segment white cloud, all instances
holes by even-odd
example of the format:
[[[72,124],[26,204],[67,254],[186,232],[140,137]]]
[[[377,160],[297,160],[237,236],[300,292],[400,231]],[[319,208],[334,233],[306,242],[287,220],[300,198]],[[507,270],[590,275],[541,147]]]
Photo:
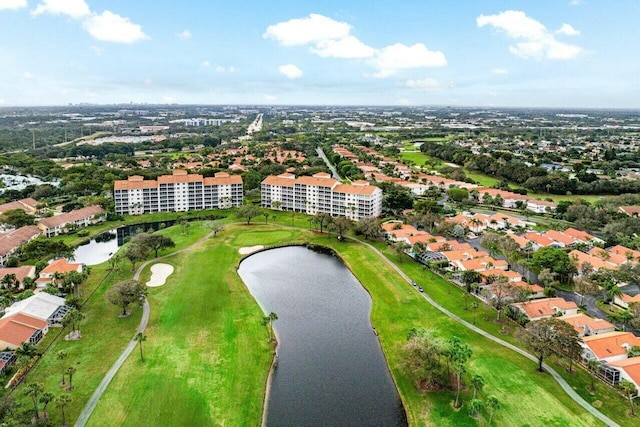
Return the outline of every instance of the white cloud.
[[[228,72],[232,73],[236,71],[236,68],[233,66],[229,66],[227,70]]]
[[[509,51],[516,56],[526,59],[550,59],[565,60],[574,58],[584,51],[579,46],[557,41],[554,34],[538,21],[529,17],[522,11],[509,10],[495,15],[480,15],[477,19],[478,27],[490,26],[503,33],[508,37],[519,41],[514,45],[509,46]]]
[[[151,79],[145,79],[143,83],[144,83],[145,86],[151,86],[153,83]]]
[[[211,65],[211,63],[210,62],[205,60],[206,61],[203,61],[201,65],[204,67],[210,67]]]
[[[372,76],[379,78],[384,78],[395,74],[398,70],[415,68],[444,67],[447,63],[444,53],[440,51],[430,51],[423,43],[417,43],[411,46],[398,43],[376,51],[375,57],[371,59],[370,63],[379,71]]]
[[[219,65],[215,67],[215,71],[219,73],[222,73],[226,71],[225,67]]]
[[[570,5],[575,6],[577,6],[581,4],[582,2],[582,0],[570,0]]]
[[[90,14],[90,10],[88,4],[83,0],[43,0],[32,12],[33,15],[39,15],[44,13],[48,13],[54,15],[67,15],[73,18],[81,18]]]
[[[150,39],[142,30],[141,26],[133,23],[127,18],[106,10],[101,14],[93,14],[83,22],[83,26],[88,33],[97,40],[128,44],[143,40]]]
[[[28,0],[0,0],[0,10],[15,10],[27,7],[28,6],[27,1]]]
[[[331,40],[338,40],[348,36],[351,29],[350,25],[346,23],[337,21],[322,15],[312,13],[308,17],[304,18],[293,19],[267,27],[263,37],[273,39],[285,46],[292,46],[303,45],[320,41]]]
[[[353,36],[348,36],[338,40],[324,40],[318,41],[314,47],[310,47],[309,51],[321,57],[348,58],[367,58],[374,55],[375,51],[372,47],[368,46]]]
[[[580,35],[580,31],[576,29],[572,26],[570,24],[564,23],[563,24],[560,29],[556,30],[556,34],[571,36],[575,36]]]
[[[105,49],[101,48],[97,46],[92,46],[88,47],[97,55],[100,56],[104,54],[105,53]]]
[[[408,87],[416,90],[429,91],[433,91],[440,90],[448,88],[453,87],[453,83],[442,83],[432,78],[426,78],[421,80],[408,80],[406,84]]]
[[[35,79],[36,76],[30,72],[24,72],[23,74],[23,78],[28,80]]]
[[[185,30],[177,34],[177,37],[181,39],[186,40],[190,39],[192,36],[191,32],[189,30],[185,29]]]
[[[509,72],[507,69],[503,68],[493,68],[491,71],[492,74],[501,75],[505,75],[509,73]]]
[[[295,79],[299,78],[303,76],[303,71],[295,65],[293,64],[287,64],[285,65],[279,66],[278,69],[279,73],[290,79]]]
[[[264,97],[265,100],[268,101],[274,101],[278,99],[277,96],[269,94],[265,94]]]

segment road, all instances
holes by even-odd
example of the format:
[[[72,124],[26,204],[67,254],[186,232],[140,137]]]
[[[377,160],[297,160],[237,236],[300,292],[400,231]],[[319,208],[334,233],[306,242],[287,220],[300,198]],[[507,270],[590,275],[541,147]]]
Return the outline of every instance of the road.
[[[330,170],[335,180],[341,181],[341,179],[337,171],[333,165],[330,162],[323,151],[319,146],[316,150],[319,156],[325,163]]]
[[[425,292],[420,294],[427,302],[440,311],[457,322],[490,340],[512,350],[537,363],[537,358],[523,350],[507,342],[492,335],[464,320],[438,304]],[[609,426],[620,426],[618,424],[595,408],[586,401],[551,367],[543,362],[543,367],[572,399],[592,415],[604,423]],[[415,289],[411,286],[412,280],[405,273],[375,247],[359,239],[351,238],[357,241],[373,250],[380,258],[400,275],[408,284],[412,289]]]
[[[262,130],[263,124],[263,115],[261,112],[256,118],[249,126],[247,130],[247,135],[251,135],[255,132],[259,132]]]

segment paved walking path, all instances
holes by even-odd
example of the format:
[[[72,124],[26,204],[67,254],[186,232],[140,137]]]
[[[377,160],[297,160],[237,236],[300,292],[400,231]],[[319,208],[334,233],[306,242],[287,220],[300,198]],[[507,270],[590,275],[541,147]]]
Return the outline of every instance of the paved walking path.
[[[515,346],[507,342],[488,333],[474,325],[464,320],[440,305],[436,302],[425,292],[420,294],[434,307],[459,323],[489,339],[518,353],[527,358],[537,363],[538,359],[534,356]],[[595,417],[604,423],[609,426],[619,427],[619,425],[608,417],[599,411],[581,397],[555,370],[545,363],[543,363],[543,367],[558,383],[561,387],[572,399]],[[385,255],[372,245],[358,239],[353,238],[351,239],[367,246],[375,252],[392,268],[411,285],[412,279],[408,276],[397,266],[385,256]]]
[[[108,386],[128,357],[135,348],[137,344],[134,336],[145,331],[150,317],[150,305],[146,299],[143,304],[143,312],[141,320],[133,338],[106,374],[92,395],[75,423],[75,427],[84,427],[88,421],[98,402],[106,390]],[[138,280],[143,270],[148,264],[157,262],[162,259],[178,254],[199,244],[216,233],[211,232],[191,245],[178,251],[144,262],[136,271],[133,277],[134,280]]]

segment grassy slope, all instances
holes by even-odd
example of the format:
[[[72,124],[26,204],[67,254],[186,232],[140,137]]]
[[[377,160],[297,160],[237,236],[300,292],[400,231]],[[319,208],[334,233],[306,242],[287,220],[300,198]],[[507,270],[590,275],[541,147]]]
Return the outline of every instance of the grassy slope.
[[[239,257],[237,247],[305,239],[334,246],[373,296],[372,322],[379,332],[380,340],[407,406],[412,425],[475,425],[464,408],[458,412],[452,411],[450,404],[453,395],[447,392],[418,395],[410,379],[398,371],[399,350],[409,329],[418,326],[438,329],[444,336],[457,335],[473,346],[474,356],[470,369],[483,375],[487,381],[487,393],[497,395],[505,407],[496,416],[496,424],[511,420],[520,425],[596,425],[595,421],[565,395],[549,376],[536,374],[534,365],[514,353],[496,346],[453,322],[431,307],[370,251],[355,243],[338,243],[334,240],[300,231],[286,230],[270,231],[271,227],[253,227],[235,231],[233,226],[216,239],[225,239],[226,245],[207,245],[207,249],[170,261],[179,268],[166,287],[151,291],[152,321],[145,346],[148,362],[141,364],[137,355],[129,359],[108,390],[90,421],[90,425],[138,425],[149,420],[158,425],[170,425],[178,420],[194,425],[218,423],[229,425],[256,425],[260,415],[260,405],[269,357],[264,328],[258,327],[260,315],[259,310],[239,281],[234,268]],[[230,265],[228,269],[210,269],[209,259],[216,259],[216,266]],[[192,287],[188,293],[183,291],[185,286]],[[141,407],[148,408],[144,411],[132,410]],[[465,399],[469,400],[469,391],[465,391]]]
[[[120,271],[111,273],[105,282],[98,288],[99,284],[109,271],[106,263],[91,268],[91,274],[80,290],[84,299],[95,289],[99,288],[82,309],[87,318],[82,322],[81,329],[84,338],[78,341],[68,341],[57,339],[20,387],[13,394],[29,405],[28,400],[22,396],[22,389],[25,384],[36,382],[43,383],[46,391],[50,391],[56,395],[63,393],[62,389],[58,384],[61,379],[61,371],[63,367],[74,366],[77,370],[73,380],[75,388],[70,394],[73,401],[67,411],[68,418],[74,421],[105,374],[131,338],[140,320],[141,310],[134,310],[132,316],[122,319],[118,318],[121,309],[108,303],[104,297],[109,285],[132,277],[131,264],[124,259],[120,261]],[[206,234],[207,230],[200,223],[193,223],[187,235],[182,235],[178,227],[172,227],[160,232],[170,237],[176,242],[176,247],[172,251],[188,246]],[[52,420],[56,422],[60,420],[60,412],[50,405],[48,409]],[[64,362],[57,360],[56,356],[61,349],[70,354]],[[50,334],[57,334],[59,329],[51,329]],[[160,256],[170,251],[161,251]]]

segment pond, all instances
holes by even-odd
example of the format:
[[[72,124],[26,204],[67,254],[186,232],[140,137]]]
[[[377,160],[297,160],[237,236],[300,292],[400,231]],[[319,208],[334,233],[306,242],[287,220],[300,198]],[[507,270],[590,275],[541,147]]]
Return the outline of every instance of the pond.
[[[241,263],[238,272],[266,314],[273,311],[279,316],[274,325],[278,340],[276,367],[272,374],[267,405],[266,424],[270,426],[352,425],[365,426],[407,426],[406,415],[369,318],[372,304],[370,296],[339,258],[302,247],[288,247],[270,250],[252,255]]]

